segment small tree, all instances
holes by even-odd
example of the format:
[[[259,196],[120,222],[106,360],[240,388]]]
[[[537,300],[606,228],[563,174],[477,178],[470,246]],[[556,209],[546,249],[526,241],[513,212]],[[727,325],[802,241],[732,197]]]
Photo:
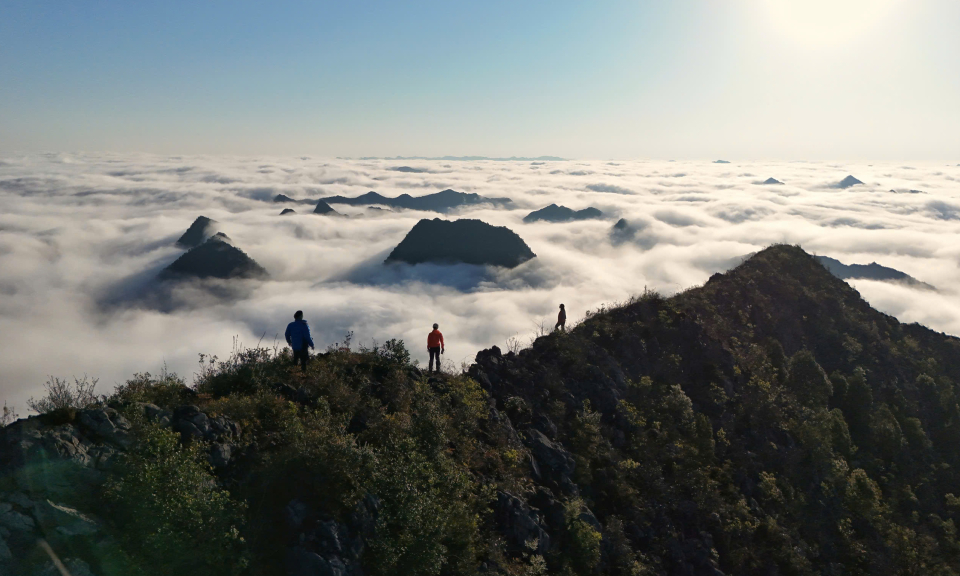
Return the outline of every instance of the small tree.
[[[0,415],[0,428],[4,427],[12,423],[18,419],[19,415],[15,412],[15,408],[9,407],[5,401],[2,410],[2,415]]]
[[[72,385],[65,379],[56,378],[51,376],[45,384],[46,395],[39,399],[30,398],[27,403],[29,408],[37,413],[42,414],[62,409],[84,409],[101,403],[103,398],[96,395],[94,390],[99,379],[90,379],[85,374],[81,380],[75,377]]]

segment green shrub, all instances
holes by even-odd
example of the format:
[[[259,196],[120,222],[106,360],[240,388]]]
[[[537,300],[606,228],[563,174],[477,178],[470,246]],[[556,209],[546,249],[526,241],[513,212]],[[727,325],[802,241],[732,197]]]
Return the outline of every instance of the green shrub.
[[[219,488],[196,442],[184,448],[175,433],[154,426],[143,429],[143,436],[137,448],[122,458],[106,488],[106,498],[114,507],[113,516],[123,548],[140,566],[143,573],[160,575],[197,573],[216,576],[238,574],[247,566],[245,543],[239,532],[246,506],[231,499],[229,493]]]
[[[163,407],[173,407],[185,404],[192,401],[194,396],[183,379],[175,374],[164,371],[158,377],[154,377],[149,373],[137,373],[123,385],[119,385],[110,399],[122,402],[137,402],[154,404]]]
[[[400,575],[472,574],[476,571],[474,543],[477,529],[476,521],[468,506],[470,482],[466,472],[447,458],[431,461],[419,451],[413,438],[391,442],[378,452],[374,490],[382,504],[377,521],[375,536],[364,558],[364,565],[373,575]]]

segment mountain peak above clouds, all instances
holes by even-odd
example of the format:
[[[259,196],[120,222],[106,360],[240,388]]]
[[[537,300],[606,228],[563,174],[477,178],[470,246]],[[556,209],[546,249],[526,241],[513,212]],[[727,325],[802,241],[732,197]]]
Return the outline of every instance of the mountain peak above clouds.
[[[847,265],[836,259],[824,256],[815,256],[815,258],[835,276],[842,279],[866,279],[901,283],[914,288],[929,290],[935,290],[934,286],[919,280],[901,271],[873,262],[869,264],[853,264]]]
[[[848,175],[833,187],[841,189],[846,189],[858,185],[862,185],[864,183],[852,175]]]
[[[219,279],[266,279],[269,275],[266,270],[244,252],[235,246],[228,236],[222,233],[217,233],[198,246],[193,247],[161,272],[159,278],[165,280],[187,279],[191,278],[202,279],[212,278]]]
[[[325,215],[330,214],[335,215],[339,214],[329,204],[323,200],[319,200],[313,212],[315,214],[320,214]]]
[[[437,219],[421,219],[391,253],[385,262],[457,264],[491,265],[513,268],[536,256],[521,237],[506,227],[496,227],[476,219],[463,219],[452,221]]]
[[[581,210],[575,211],[565,206],[559,206],[554,203],[548,206],[530,213],[522,221],[529,223],[538,221],[561,222],[603,218],[603,213],[596,208],[590,207]]]
[[[204,216],[199,216],[176,242],[176,245],[182,248],[192,248],[201,244],[216,233],[218,229],[218,222]]]

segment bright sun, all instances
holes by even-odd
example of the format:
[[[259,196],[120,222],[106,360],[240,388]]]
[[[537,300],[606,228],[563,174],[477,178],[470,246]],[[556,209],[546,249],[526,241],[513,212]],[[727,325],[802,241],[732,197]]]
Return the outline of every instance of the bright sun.
[[[901,0],[763,0],[764,7],[777,30],[797,41],[809,46],[819,46],[836,44],[855,38],[892,13]]]

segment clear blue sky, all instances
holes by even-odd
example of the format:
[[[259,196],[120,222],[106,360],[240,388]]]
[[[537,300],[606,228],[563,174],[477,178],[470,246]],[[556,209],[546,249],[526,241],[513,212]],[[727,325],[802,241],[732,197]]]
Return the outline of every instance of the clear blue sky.
[[[116,2],[4,0],[0,4],[0,153],[43,151],[138,151],[163,153],[361,155],[559,155],[578,158],[691,158],[960,160],[960,2],[953,0],[716,0],[571,2],[566,0],[457,2],[285,1]]]

